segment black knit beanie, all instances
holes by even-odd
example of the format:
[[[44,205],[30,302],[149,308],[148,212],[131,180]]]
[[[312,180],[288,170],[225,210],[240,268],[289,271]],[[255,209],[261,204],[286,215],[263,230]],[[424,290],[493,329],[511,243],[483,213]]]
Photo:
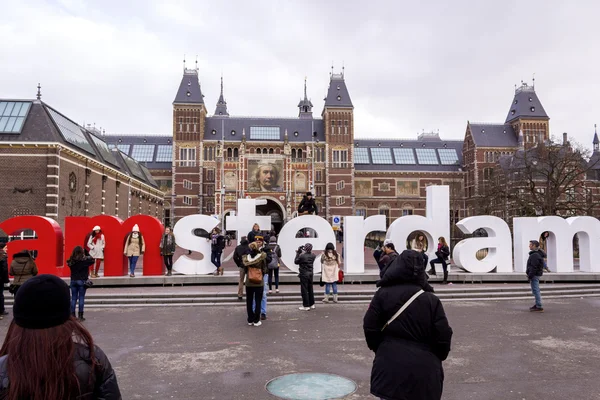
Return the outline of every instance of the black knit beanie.
[[[70,299],[69,286],[61,279],[53,275],[45,274],[41,274],[29,279],[20,287],[15,297],[13,311],[15,323],[22,328],[33,329],[42,329],[54,327],[62,324],[68,320],[70,316]]]

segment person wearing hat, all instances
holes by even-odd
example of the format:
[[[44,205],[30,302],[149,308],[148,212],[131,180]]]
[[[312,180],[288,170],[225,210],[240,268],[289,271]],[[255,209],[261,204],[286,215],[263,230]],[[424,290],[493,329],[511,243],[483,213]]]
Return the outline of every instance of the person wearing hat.
[[[96,225],[93,230],[88,240],[87,245],[89,255],[95,259],[95,264],[93,272],[91,274],[92,277],[97,278],[99,277],[98,273],[99,273],[100,266],[104,258],[105,237],[101,230],[100,226]]]
[[[295,260],[294,259],[295,264],[299,265],[299,275],[301,286],[301,293],[303,305],[298,308],[302,311],[308,311],[315,308],[314,294],[313,289],[313,266],[316,256],[312,252],[312,244],[308,243],[303,246],[300,246],[297,250]]]
[[[8,314],[5,309],[4,286],[5,284],[10,282],[9,278],[8,269],[8,260],[7,245],[8,241],[3,238],[0,238],[0,301],[0,321],[5,317],[3,316]]]
[[[14,255],[10,267],[10,273],[14,278],[9,290],[15,296],[21,285],[34,276],[38,275],[38,268],[29,250],[24,249]]]
[[[90,332],[70,314],[69,286],[61,279],[52,275],[43,274],[32,278],[23,284],[15,298],[13,309],[13,317],[0,352],[0,398],[13,399],[42,399],[51,400],[74,399],[113,399],[118,400],[122,398],[115,373],[106,355],[94,342]]]
[[[319,215],[318,214],[318,210],[314,199],[311,192],[307,192],[305,196],[303,196],[303,198],[298,206],[298,214],[304,215],[309,214]]]
[[[132,230],[126,237],[124,249],[124,254],[128,259],[129,261],[130,277],[135,277],[135,271],[136,265],[140,255],[142,255],[145,251],[145,242],[142,235],[139,230],[139,226],[135,224]]]

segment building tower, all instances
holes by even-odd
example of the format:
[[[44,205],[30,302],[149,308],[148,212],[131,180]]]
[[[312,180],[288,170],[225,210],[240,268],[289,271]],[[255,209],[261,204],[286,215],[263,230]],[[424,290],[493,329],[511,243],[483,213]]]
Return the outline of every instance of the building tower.
[[[530,86],[526,83],[522,82],[521,86],[516,88],[514,97],[506,119],[505,123],[511,125],[515,134],[519,134],[522,129],[523,133],[524,147],[528,148],[549,140],[549,118],[536,94],[534,86]]]
[[[221,87],[220,96],[217,102],[217,103],[214,115],[217,116],[221,116],[228,117],[229,115],[227,108],[227,103],[224,98],[223,83],[223,77],[221,77]]]
[[[172,178],[172,199],[171,206],[173,224],[184,216],[202,213],[202,179],[200,158],[201,152],[201,145],[204,135],[205,120],[207,113],[199,81],[197,63],[195,69],[186,69],[184,60],[184,67],[183,76],[173,103],[173,155]]]
[[[312,111],[313,103],[308,99],[307,94],[307,82],[305,77],[304,86],[304,99],[301,100],[298,105],[299,111],[299,118],[311,119],[313,118]]]
[[[326,192],[325,217],[329,219],[334,215],[353,215],[354,207],[354,163],[353,147],[354,139],[353,106],[345,81],[343,69],[340,74],[331,73],[330,81],[322,115],[325,133],[328,172],[326,176]]]

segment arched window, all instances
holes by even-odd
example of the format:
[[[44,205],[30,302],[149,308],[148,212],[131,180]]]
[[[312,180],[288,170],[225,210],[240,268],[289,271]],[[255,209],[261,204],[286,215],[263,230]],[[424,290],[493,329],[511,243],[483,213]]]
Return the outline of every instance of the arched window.
[[[239,152],[237,148],[236,148],[234,149],[233,150],[233,156],[235,159],[239,158]]]
[[[267,148],[263,148],[263,154],[268,154],[268,152]]]
[[[274,149],[272,148],[269,149],[269,154],[274,154]]]
[[[231,159],[233,156],[233,152],[232,148],[227,148],[227,158]]]
[[[292,149],[291,154],[292,159],[295,159],[296,157],[296,149]]]
[[[303,154],[302,149],[298,149],[297,154],[298,159],[302,159],[303,158]]]
[[[259,148],[257,148],[256,151],[257,154],[261,154],[261,149]]]

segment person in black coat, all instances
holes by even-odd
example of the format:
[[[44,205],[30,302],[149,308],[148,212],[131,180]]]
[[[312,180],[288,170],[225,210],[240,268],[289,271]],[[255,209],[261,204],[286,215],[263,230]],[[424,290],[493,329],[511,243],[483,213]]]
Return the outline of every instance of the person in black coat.
[[[406,250],[399,255],[387,270],[382,280],[377,283],[380,289],[376,292],[364,317],[363,326],[367,346],[375,353],[371,376],[371,394],[379,398],[386,399],[434,400],[442,397],[444,375],[441,361],[446,359],[450,351],[452,332],[440,300],[429,291],[422,256],[417,250]],[[387,322],[409,299],[421,289],[426,290],[410,304],[400,316],[383,329]]]
[[[122,398],[115,373],[108,358],[100,348],[96,346],[90,333],[83,325],[70,315],[70,298],[68,285],[60,278],[52,275],[42,274],[27,280],[16,294],[13,309],[13,318],[0,352],[0,398],[21,399],[41,399],[118,400]]]
[[[299,266],[299,272],[298,277],[300,278],[301,288],[301,293],[303,304],[299,309],[303,311],[308,311],[315,308],[314,294],[313,289],[313,266],[316,255],[312,253],[312,244],[308,243],[307,244],[298,248],[294,262]]]
[[[394,244],[390,241],[386,241],[383,248],[383,255],[379,258],[378,263],[380,270],[380,276],[382,279],[388,267],[391,265],[398,255],[395,248]]]
[[[245,275],[245,271],[242,257],[247,254],[250,254],[249,242],[247,237],[243,236],[239,245],[234,249],[233,260],[239,269],[238,294],[238,300],[242,300],[243,296],[244,283]]]
[[[298,207],[298,213],[301,214],[311,214],[318,215],[318,210],[314,199],[311,192],[307,192],[305,196],[304,195]]]
[[[85,321],[84,314],[84,304],[87,288],[85,284],[89,277],[89,267],[95,263],[94,257],[86,256],[84,250],[81,246],[76,246],[73,251],[71,256],[67,262],[67,264],[71,271],[71,280],[70,284],[71,294],[71,315],[75,318],[75,308],[78,299],[79,303],[78,317],[81,322]]]
[[[8,271],[8,266],[7,241],[2,241],[0,244],[0,320],[4,319],[4,315],[8,315],[8,311],[7,313],[5,309],[4,284],[10,283]]]
[[[444,237],[439,237],[437,250],[435,254],[437,258],[430,261],[431,268],[428,273],[431,275],[436,275],[435,267],[435,263],[441,263],[443,270],[443,279],[442,284],[448,284],[448,274],[447,261],[449,257],[450,253],[449,247]]]
[[[526,273],[531,286],[532,292],[535,298],[535,304],[529,309],[532,311],[543,312],[542,302],[539,284],[540,278],[543,274],[545,253],[539,247],[539,242],[533,239],[529,244],[530,251],[526,267]]]

